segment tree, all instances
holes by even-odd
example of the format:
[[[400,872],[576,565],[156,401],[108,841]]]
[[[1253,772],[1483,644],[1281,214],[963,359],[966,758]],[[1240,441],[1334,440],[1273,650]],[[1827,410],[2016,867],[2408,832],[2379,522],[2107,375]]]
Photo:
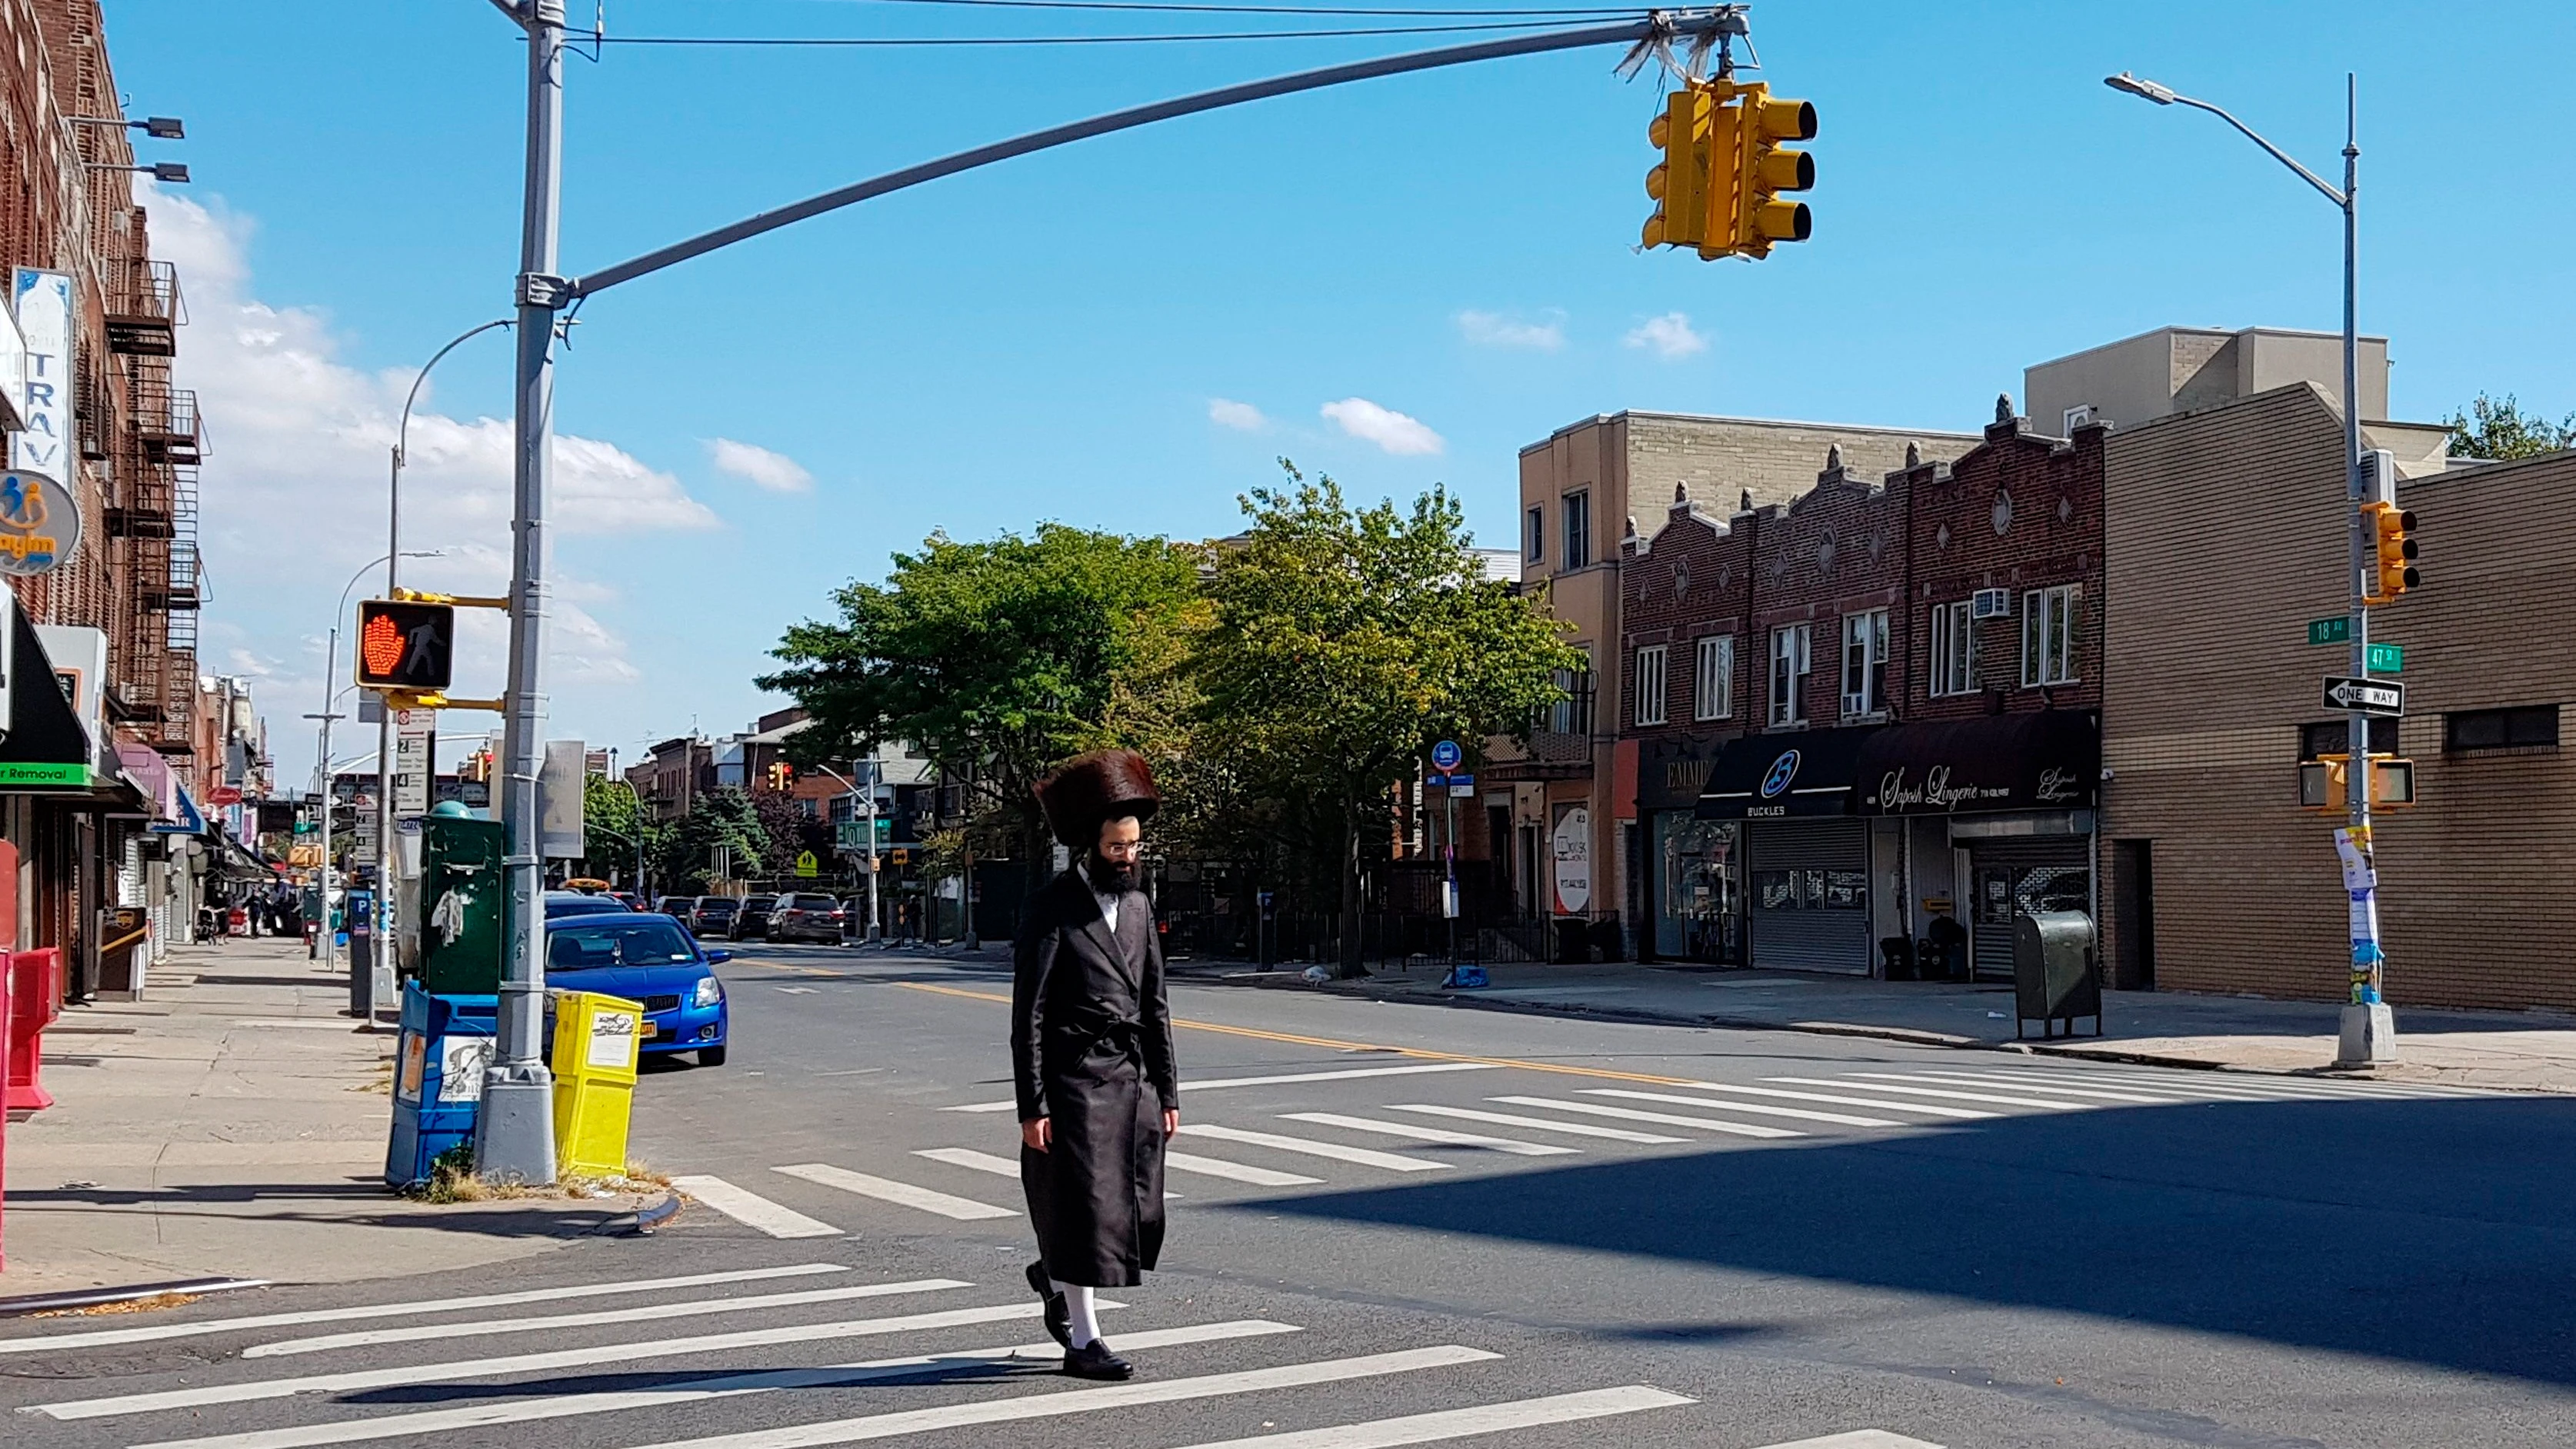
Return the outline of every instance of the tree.
[[[666,850],[665,829],[652,821],[631,784],[602,775],[587,775],[584,784],[584,839],[586,852],[580,873],[597,879],[614,879],[637,874],[640,863],[658,858]],[[633,887],[641,892],[646,884],[639,878]]]
[[[731,851],[734,875],[745,876],[764,873],[776,847],[751,796],[737,786],[725,786],[699,797],[687,814],[664,836],[666,842],[657,873],[666,882],[675,886],[685,882],[690,889],[702,892],[721,877],[715,868],[716,846]]]
[[[1240,501],[1252,525],[1239,546],[1220,550],[1208,589],[1216,614],[1198,650],[1202,747],[1223,754],[1240,777],[1296,815],[1299,800],[1327,808],[1340,833],[1341,973],[1359,975],[1362,841],[1372,828],[1383,829],[1388,791],[1415,774],[1434,740],[1526,734],[1534,712],[1560,695],[1553,671],[1581,667],[1559,624],[1507,584],[1486,579],[1455,500],[1437,488],[1402,512],[1391,500],[1355,511],[1329,476],[1309,483],[1284,459],[1288,487],[1253,492]]]
[[[2448,421],[2450,432],[2448,451],[2451,456],[2498,460],[2527,458],[2576,446],[2576,411],[2555,425],[2537,413],[2525,414],[2512,393],[2497,400],[2482,392],[2474,400],[2469,413],[2455,412]]]
[[[881,743],[903,741],[972,790],[980,837],[1012,840],[1034,860],[1045,852],[1045,832],[1030,791],[1047,768],[1074,753],[1119,738],[1111,721],[1120,681],[1158,657],[1197,595],[1196,552],[1171,542],[1041,524],[1032,538],[1006,533],[987,543],[958,543],[934,533],[917,553],[897,554],[886,585],[851,583],[835,596],[841,618],[791,627],[774,653],[787,667],[756,682],[794,697],[816,721],[793,746],[803,760],[862,755]]]

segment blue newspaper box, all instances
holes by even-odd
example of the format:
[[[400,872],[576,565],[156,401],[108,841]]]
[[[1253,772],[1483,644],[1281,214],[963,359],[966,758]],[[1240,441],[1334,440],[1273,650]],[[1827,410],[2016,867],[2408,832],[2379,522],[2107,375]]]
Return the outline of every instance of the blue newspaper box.
[[[497,1032],[497,995],[430,995],[414,980],[404,985],[392,1096],[392,1119],[385,1174],[387,1184],[400,1188],[428,1181],[436,1157],[474,1138],[485,1069],[491,1058]]]

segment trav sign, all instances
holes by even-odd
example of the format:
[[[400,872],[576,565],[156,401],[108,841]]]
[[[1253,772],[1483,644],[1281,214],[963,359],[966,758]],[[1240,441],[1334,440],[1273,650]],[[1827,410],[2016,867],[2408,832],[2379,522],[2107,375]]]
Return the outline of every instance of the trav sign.
[[[2405,686],[2399,682],[2343,677],[2328,677],[2324,683],[2323,702],[2327,708],[2388,717],[2402,716],[2404,710]]]

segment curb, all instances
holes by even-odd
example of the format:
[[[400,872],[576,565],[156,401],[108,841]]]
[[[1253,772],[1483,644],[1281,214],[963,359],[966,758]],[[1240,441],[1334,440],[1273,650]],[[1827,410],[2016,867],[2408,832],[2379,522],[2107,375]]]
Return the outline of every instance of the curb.
[[[0,1299],[0,1317],[14,1317],[143,1301],[167,1295],[196,1296],[220,1292],[271,1287],[268,1279],[204,1278],[168,1282],[28,1295]]]

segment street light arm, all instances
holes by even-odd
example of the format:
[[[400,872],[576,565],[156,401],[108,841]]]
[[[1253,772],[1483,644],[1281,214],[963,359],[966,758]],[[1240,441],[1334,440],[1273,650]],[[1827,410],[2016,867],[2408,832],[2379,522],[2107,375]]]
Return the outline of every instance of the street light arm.
[[[2211,103],[2177,93],[2173,97],[2173,102],[2201,110],[2219,117],[2294,172],[2339,208],[2348,205],[2347,193],[2325,181],[2223,108]]]
[[[458,335],[439,349],[416,375],[401,412],[395,447],[395,459],[398,468],[405,459],[408,421],[422,387],[438,363],[450,352],[466,341],[486,331],[513,326],[516,318],[501,318],[485,322]]]

